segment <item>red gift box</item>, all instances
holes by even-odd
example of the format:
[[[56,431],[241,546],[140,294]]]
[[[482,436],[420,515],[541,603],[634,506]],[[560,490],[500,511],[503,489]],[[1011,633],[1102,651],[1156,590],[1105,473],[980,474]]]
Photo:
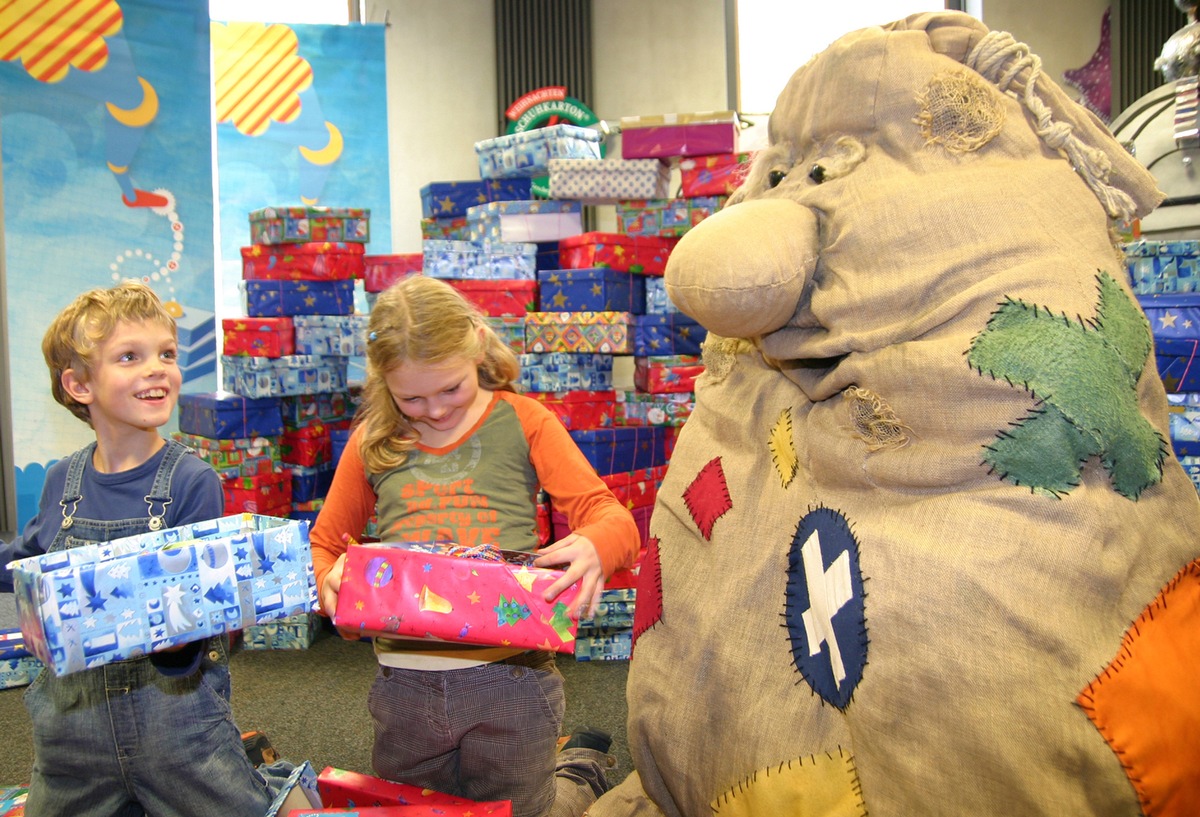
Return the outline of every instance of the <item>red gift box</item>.
[[[243,263],[243,278],[247,280],[342,280],[362,277],[364,270],[364,244],[352,242],[307,242],[269,245],[259,244],[241,248]]]
[[[748,152],[691,157],[681,160],[679,164],[681,176],[681,194],[685,197],[716,196],[728,196],[743,184],[754,154]]]
[[[381,292],[400,280],[415,274],[421,274],[423,267],[423,253],[409,253],[407,254],[375,255],[364,256],[364,271],[363,275],[364,291],[370,293]]]
[[[639,533],[641,548],[647,547],[650,537],[650,521],[654,508],[653,504],[634,507],[629,509]],[[554,541],[564,538],[571,533],[566,516],[555,510],[552,514],[552,536]]]
[[[222,479],[226,513],[250,512],[266,516],[274,516],[287,517],[291,507],[291,470],[284,469],[276,472],[240,477]]]
[[[490,317],[523,317],[528,312],[538,310],[538,284],[537,280],[515,279],[448,279],[447,283],[457,290],[484,315]]]
[[[319,420],[301,427],[285,428],[280,445],[282,462],[309,467],[332,462],[332,439],[327,425]]]
[[[534,567],[533,554],[503,551],[490,546],[467,548],[449,543],[387,543],[381,546],[349,545],[334,622],[337,627],[367,635],[573,653],[577,622],[568,615],[580,594],[578,581],[549,603],[542,598],[546,589],[563,575],[563,571]]]
[[[263,317],[222,319],[223,341],[223,354],[245,356],[278,357],[294,354],[294,327],[290,317]]]
[[[526,395],[535,399],[553,412],[568,429],[602,428],[612,425],[612,411],[616,396],[615,391],[567,391],[565,392],[531,392]]]
[[[672,356],[648,356],[635,358],[634,383],[638,391],[654,394],[695,392],[695,379],[705,371],[700,356],[682,355]]]
[[[412,785],[384,780],[377,777],[327,766],[317,777],[317,788],[324,808],[357,808],[394,807],[425,808],[429,810],[407,811],[399,813],[418,815],[441,815],[466,817],[470,814],[494,817],[512,817],[511,801],[474,801]],[[318,811],[302,813],[323,813]]]
[[[647,275],[663,275],[669,254],[679,239],[648,236],[631,236],[619,233],[589,232],[559,241],[560,264],[563,269],[583,269],[603,267]]]
[[[600,476],[601,478],[620,502],[630,509],[654,504],[658,489],[665,477],[667,465],[659,465],[654,467]]]

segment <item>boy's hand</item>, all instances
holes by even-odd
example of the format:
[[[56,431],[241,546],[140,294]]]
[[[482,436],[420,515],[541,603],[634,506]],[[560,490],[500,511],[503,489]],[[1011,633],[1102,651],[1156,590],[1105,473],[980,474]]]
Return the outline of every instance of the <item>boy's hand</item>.
[[[573,533],[539,551],[535,566],[548,568],[566,566],[565,574],[553,583],[545,592],[544,598],[548,603],[577,581],[581,584],[577,608],[571,611],[571,617],[575,619],[594,617],[604,583],[603,569],[597,549],[590,539]]]

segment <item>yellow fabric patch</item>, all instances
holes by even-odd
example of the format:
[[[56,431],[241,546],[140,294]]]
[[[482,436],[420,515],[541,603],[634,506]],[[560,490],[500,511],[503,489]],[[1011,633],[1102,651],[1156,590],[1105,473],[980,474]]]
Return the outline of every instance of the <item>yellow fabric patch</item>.
[[[824,817],[865,817],[867,811],[861,796],[859,783],[851,754],[839,748],[834,752],[799,758],[758,771],[714,800],[711,805],[714,814],[723,817],[779,817],[783,815],[818,814]]]
[[[768,444],[774,466],[781,479],[782,486],[786,488],[795,476],[798,468],[798,457],[796,452],[792,435],[792,426],[790,408],[785,408],[781,413],[771,432]]]

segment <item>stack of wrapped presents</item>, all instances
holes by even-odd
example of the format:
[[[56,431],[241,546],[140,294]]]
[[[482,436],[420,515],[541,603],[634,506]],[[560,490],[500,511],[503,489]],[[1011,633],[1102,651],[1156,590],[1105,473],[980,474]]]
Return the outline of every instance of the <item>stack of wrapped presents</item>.
[[[1200,240],[1149,240],[1141,239],[1123,245],[1132,286],[1151,326],[1158,370],[1167,391],[1171,445],[1177,457],[1200,490],[1200,357],[1196,354],[1200,343]]]

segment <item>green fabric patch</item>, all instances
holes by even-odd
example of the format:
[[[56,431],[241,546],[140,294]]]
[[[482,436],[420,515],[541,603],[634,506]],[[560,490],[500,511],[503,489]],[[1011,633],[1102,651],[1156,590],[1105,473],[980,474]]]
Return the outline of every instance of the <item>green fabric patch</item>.
[[[1099,457],[1116,491],[1131,500],[1161,479],[1167,443],[1140,413],[1136,387],[1152,346],[1149,325],[1140,308],[1107,273],[1100,272],[1098,278],[1099,295],[1096,319],[1085,322],[1010,298],[996,310],[968,352],[968,363],[979,372],[1024,389],[1042,403],[985,447],[984,459],[1001,478],[1037,492],[1060,497],[1079,484],[1081,466],[1090,457]]]

